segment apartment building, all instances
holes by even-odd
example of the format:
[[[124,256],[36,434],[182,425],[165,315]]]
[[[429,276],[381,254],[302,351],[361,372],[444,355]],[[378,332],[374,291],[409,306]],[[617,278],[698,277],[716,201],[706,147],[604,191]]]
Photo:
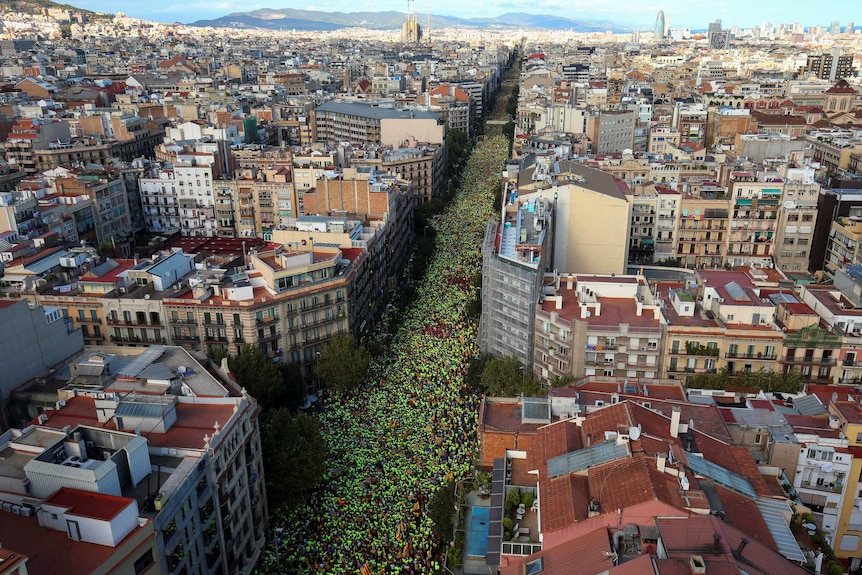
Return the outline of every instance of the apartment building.
[[[469,135],[473,134],[475,106],[469,93],[462,88],[452,84],[443,83],[417,98],[417,104],[428,106],[431,111],[440,114],[441,120],[447,124],[449,129],[456,129]]]
[[[118,173],[83,170],[79,172],[72,172],[69,177],[57,178],[55,183],[58,194],[72,196],[87,196],[92,202],[95,235],[97,244],[109,241],[122,247],[124,239],[129,237],[133,231],[131,224],[131,212],[128,195],[125,186],[125,181]]]
[[[513,193],[503,210],[504,219],[502,223],[488,222],[483,245],[483,267],[482,312],[479,326],[478,343],[483,352],[499,356],[514,356],[528,367],[532,364],[535,327],[535,311],[545,272],[552,260],[553,231],[555,204],[550,198],[533,197],[529,199],[519,198]]]
[[[775,303],[755,285],[747,274],[740,272],[714,271],[698,271],[698,287],[693,290],[677,286],[665,287],[660,284],[656,287],[656,298],[663,300],[662,311],[667,324],[663,342],[664,355],[663,376],[684,379],[688,374],[713,373],[723,368],[730,374],[741,372],[753,373],[764,369],[773,371],[783,345],[784,334],[775,323]]]
[[[165,165],[153,167],[148,177],[140,178],[139,183],[147,231],[157,233],[174,233],[178,230],[182,235],[195,236],[217,236],[226,223],[222,217],[216,218],[216,182],[224,176],[230,176],[233,169],[233,160],[225,157],[224,142],[198,142],[192,148],[180,149],[173,147],[164,148],[159,152]],[[225,188],[219,187],[219,193],[223,193]]]
[[[314,141],[332,144],[343,142],[384,145],[400,147],[405,140],[412,138],[417,141],[441,145],[445,143],[446,127],[437,113],[429,111],[401,110],[357,102],[328,101],[314,109],[311,113]]]
[[[783,192],[783,182],[781,178],[771,178],[766,174],[757,174],[746,171],[731,172],[729,193],[732,203],[732,219],[730,226],[728,252],[728,262],[733,266],[749,266],[772,267],[779,208]]]
[[[819,79],[833,81],[854,76],[853,63],[854,54],[841,54],[837,49],[830,52],[826,52],[819,54],[808,54],[804,70],[807,76],[814,76]]]
[[[413,184],[414,205],[418,206],[442,195],[446,189],[447,183],[445,177],[448,164],[448,158],[445,146],[422,145],[411,141],[409,146],[398,149],[378,148],[369,148],[351,149],[350,154],[345,163],[352,167],[367,167],[394,175]],[[315,180],[323,177],[322,171]]]
[[[853,457],[849,468],[839,481],[835,475],[844,471],[843,467],[837,470],[834,465],[828,467],[830,454],[828,450],[819,461],[812,456],[810,464],[818,467],[818,475],[824,475],[822,486],[830,487],[830,483],[841,489],[844,495],[842,504],[838,511],[834,538],[837,557],[850,560],[851,568],[858,568],[862,563],[862,548],[859,543],[862,532],[862,512],[859,508],[859,492],[862,487],[860,477],[862,473],[862,458]],[[849,451],[855,454],[857,448],[862,445],[862,418],[859,405],[860,397],[857,393],[844,393],[837,397],[833,395],[823,402],[827,404],[830,420],[835,420],[835,427],[847,440]],[[839,450],[835,448],[832,459],[836,457]]]
[[[834,278],[837,270],[851,266],[859,266],[862,262],[862,220],[862,216],[845,216],[833,221],[830,229],[823,269],[828,277]]]
[[[29,479],[29,497],[50,499],[57,488],[72,488],[124,499],[131,508],[133,524],[150,525],[154,529],[153,560],[164,573],[239,573],[255,564],[263,550],[268,519],[257,417],[257,403],[245,393],[232,397],[229,389],[180,347],[152,346],[148,348],[90,348],[69,362],[71,377],[59,392],[57,408],[41,415],[34,430],[60,430],[59,439],[41,444],[24,464],[20,479]],[[87,506],[75,511],[86,514]]]
[[[629,245],[629,263],[652,262],[655,248],[655,240],[657,229],[657,210],[659,203],[659,197],[653,188],[652,193],[648,195],[642,193],[633,195],[628,197],[632,203]]]
[[[634,145],[634,138],[637,113],[632,110],[602,110],[590,114],[587,118],[587,134],[593,142],[593,152],[598,155],[617,153],[626,150],[632,150]]]
[[[63,316],[62,310],[55,307],[41,306],[32,306],[26,301],[4,300],[0,304],[0,336],[4,344],[0,347],[0,362],[4,367],[4,374],[0,388],[0,428],[7,429],[5,403],[12,391],[35,378],[44,376],[61,363],[82,349],[84,344],[81,330],[76,328],[71,321]]]
[[[784,186],[783,200],[780,204],[774,246],[774,258],[776,267],[786,272],[805,272],[808,268],[814,242],[814,232],[818,209],[818,198],[821,192],[821,186],[814,181],[813,170],[807,169],[791,168],[786,171]]]
[[[629,235],[631,219],[631,206],[627,198],[630,192],[625,183],[602,171],[572,161],[554,162],[549,157],[539,157],[536,164],[517,172],[517,199],[524,198],[548,201],[553,200],[555,239],[553,246],[551,269],[564,270],[577,270],[581,273],[624,273],[628,260]],[[514,180],[509,188],[514,189]]]
[[[694,104],[677,103],[674,107],[671,124],[671,128],[678,131],[680,135],[680,144],[691,143],[696,143],[702,145],[705,143],[708,111],[703,105],[698,103]]]
[[[678,146],[680,142],[680,131],[666,126],[655,126],[650,129],[647,151],[654,154],[663,154],[666,150],[666,144],[670,143],[675,146]]]
[[[699,269],[723,266],[728,256],[728,238],[730,226],[730,213],[731,205],[725,194],[721,192],[714,193],[703,191],[699,194],[682,194],[679,201],[677,235],[675,245],[674,257],[678,258],[685,267],[693,266]]]
[[[533,358],[533,372],[545,381],[556,377],[578,379],[591,376],[644,378],[656,378],[659,372],[663,321],[658,306],[653,303],[651,294],[643,278],[636,276],[592,276],[567,274],[563,276],[550,277],[543,287],[543,295],[536,310]]]

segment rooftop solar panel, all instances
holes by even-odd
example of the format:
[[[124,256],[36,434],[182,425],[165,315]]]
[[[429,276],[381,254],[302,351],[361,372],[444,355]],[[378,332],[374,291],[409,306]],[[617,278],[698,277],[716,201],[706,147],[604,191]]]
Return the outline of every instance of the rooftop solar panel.
[[[786,500],[781,500],[758,498],[756,504],[778,548],[779,552],[789,560],[801,562],[806,561],[805,557],[801,551],[795,537],[784,519],[784,515],[793,513]]]
[[[572,452],[547,460],[548,476],[552,478],[561,476],[593,466],[608,462],[628,455],[628,449],[625,443],[619,444],[615,442],[605,442]]]
[[[750,482],[746,478],[718,465],[693,454],[689,454],[688,459],[688,467],[697,474],[707,477],[719,484],[751,497],[756,497],[756,493]]]

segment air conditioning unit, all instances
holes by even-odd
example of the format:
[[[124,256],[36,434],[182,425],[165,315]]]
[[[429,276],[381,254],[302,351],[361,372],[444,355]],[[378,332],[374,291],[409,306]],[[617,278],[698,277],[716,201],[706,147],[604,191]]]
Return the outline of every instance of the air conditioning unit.
[[[30,517],[32,515],[33,511],[30,507],[21,507],[21,515],[26,517]]]

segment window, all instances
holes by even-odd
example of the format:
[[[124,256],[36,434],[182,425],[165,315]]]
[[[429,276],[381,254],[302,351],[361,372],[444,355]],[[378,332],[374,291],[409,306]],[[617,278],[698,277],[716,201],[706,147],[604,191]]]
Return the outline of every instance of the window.
[[[84,320],[86,319],[85,310],[83,309],[78,309],[78,316],[79,320]]]
[[[843,535],[841,539],[840,546],[840,550],[845,551],[856,551],[858,547],[860,537],[856,535]]]
[[[543,572],[543,559],[541,557],[535,560],[530,561],[525,564],[525,575],[534,575]],[[844,539],[847,539],[848,536],[844,535]],[[855,550],[857,548],[855,546],[851,549]],[[858,537],[855,537],[857,541],[858,543]],[[841,549],[844,549],[843,545]]]
[[[754,443],[756,444],[760,444],[762,439],[762,435],[759,433],[757,433],[754,438]]]
[[[139,575],[143,573],[154,563],[154,559],[152,549],[148,549],[145,553],[138,558],[134,563],[134,571],[135,575]]]

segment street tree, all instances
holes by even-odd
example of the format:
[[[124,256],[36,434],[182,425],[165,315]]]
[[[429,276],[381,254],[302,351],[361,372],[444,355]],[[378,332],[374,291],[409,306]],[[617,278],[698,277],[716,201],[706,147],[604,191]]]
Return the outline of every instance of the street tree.
[[[320,377],[324,384],[338,391],[348,391],[356,389],[367,379],[371,356],[364,346],[360,345],[349,334],[338,334],[331,338],[324,347],[319,360],[319,369]]]
[[[267,495],[271,510],[285,506],[292,507],[306,502],[324,474],[328,451],[327,446],[321,433],[319,424],[313,419],[302,412],[292,414],[287,408],[279,408],[263,414],[261,424],[261,435]]]
[[[257,400],[262,409],[266,410],[286,406],[289,402],[289,396],[284,381],[284,376],[277,364],[270,359],[257,347],[250,344],[245,344],[237,355],[230,357],[228,361],[230,370],[236,378],[239,384],[247,390],[249,394]]]
[[[486,395],[505,397],[511,397],[523,394],[527,396],[536,397],[544,394],[540,384],[531,372],[516,357],[495,357],[488,360],[484,367],[480,380],[482,389]]]

